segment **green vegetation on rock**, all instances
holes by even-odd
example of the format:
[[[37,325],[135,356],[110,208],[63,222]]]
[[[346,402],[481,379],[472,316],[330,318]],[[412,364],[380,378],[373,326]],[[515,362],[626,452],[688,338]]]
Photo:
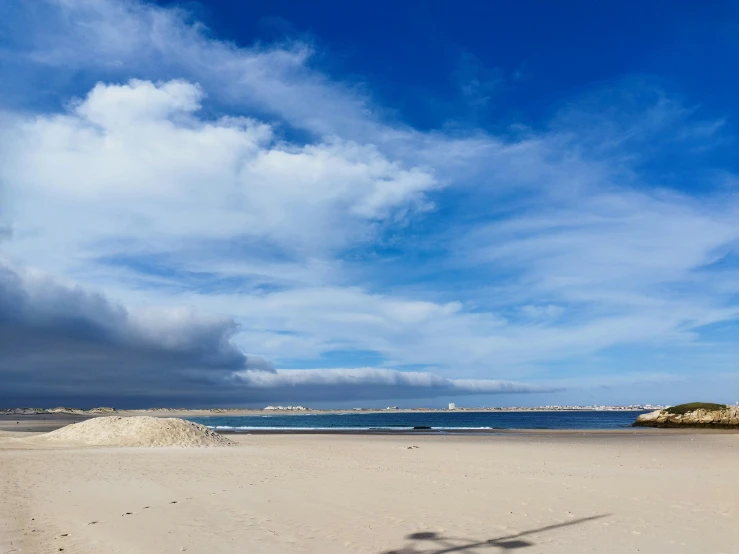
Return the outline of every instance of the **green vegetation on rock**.
[[[728,407],[722,404],[693,402],[670,407],[665,410],[671,414],[682,415],[699,409],[703,409],[711,411],[725,409]]]

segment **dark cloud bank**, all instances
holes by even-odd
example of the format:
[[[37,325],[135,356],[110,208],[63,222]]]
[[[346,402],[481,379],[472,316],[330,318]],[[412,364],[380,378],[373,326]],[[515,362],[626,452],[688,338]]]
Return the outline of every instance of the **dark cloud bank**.
[[[292,371],[275,371],[267,360],[245,355],[229,341],[239,328],[231,318],[205,316],[185,309],[132,309],[112,302],[102,295],[58,283],[45,276],[0,263],[0,406],[54,405],[63,404],[87,407],[104,404],[123,407],[178,406],[257,406],[273,402],[319,402],[416,398],[471,394],[544,392],[539,388],[520,384],[488,380],[456,380],[425,373],[410,373],[374,368]]]

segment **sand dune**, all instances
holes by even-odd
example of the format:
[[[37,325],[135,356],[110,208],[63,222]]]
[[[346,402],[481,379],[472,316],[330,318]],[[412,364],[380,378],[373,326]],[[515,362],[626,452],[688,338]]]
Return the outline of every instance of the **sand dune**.
[[[70,425],[42,435],[35,439],[41,441],[62,442],[98,446],[157,447],[194,447],[227,446],[235,443],[202,425],[176,418],[162,418],[142,416],[128,417],[113,416],[96,418]]]

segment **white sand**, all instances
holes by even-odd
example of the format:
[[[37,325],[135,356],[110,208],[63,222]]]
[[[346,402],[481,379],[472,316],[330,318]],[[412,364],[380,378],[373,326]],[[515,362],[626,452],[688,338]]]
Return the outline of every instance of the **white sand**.
[[[646,430],[633,433],[564,433],[482,436],[424,436],[254,435],[237,437],[234,448],[170,448],[160,449],[72,447],[0,436],[0,552],[34,553],[99,554],[207,553],[385,553],[426,554],[448,552],[467,554],[517,551],[533,554],[614,553],[739,553],[739,435]]]
[[[41,440],[99,446],[156,447],[200,447],[233,445],[232,441],[202,425],[176,418],[162,418],[141,416],[133,417],[121,417],[113,416],[96,418],[70,425],[54,431],[40,435],[36,440]]]

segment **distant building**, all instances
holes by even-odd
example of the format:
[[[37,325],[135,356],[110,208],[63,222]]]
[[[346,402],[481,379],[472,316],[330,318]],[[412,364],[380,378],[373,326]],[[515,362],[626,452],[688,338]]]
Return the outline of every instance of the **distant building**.
[[[456,407],[455,403],[449,403],[448,406],[448,410],[455,410],[456,408]]]

